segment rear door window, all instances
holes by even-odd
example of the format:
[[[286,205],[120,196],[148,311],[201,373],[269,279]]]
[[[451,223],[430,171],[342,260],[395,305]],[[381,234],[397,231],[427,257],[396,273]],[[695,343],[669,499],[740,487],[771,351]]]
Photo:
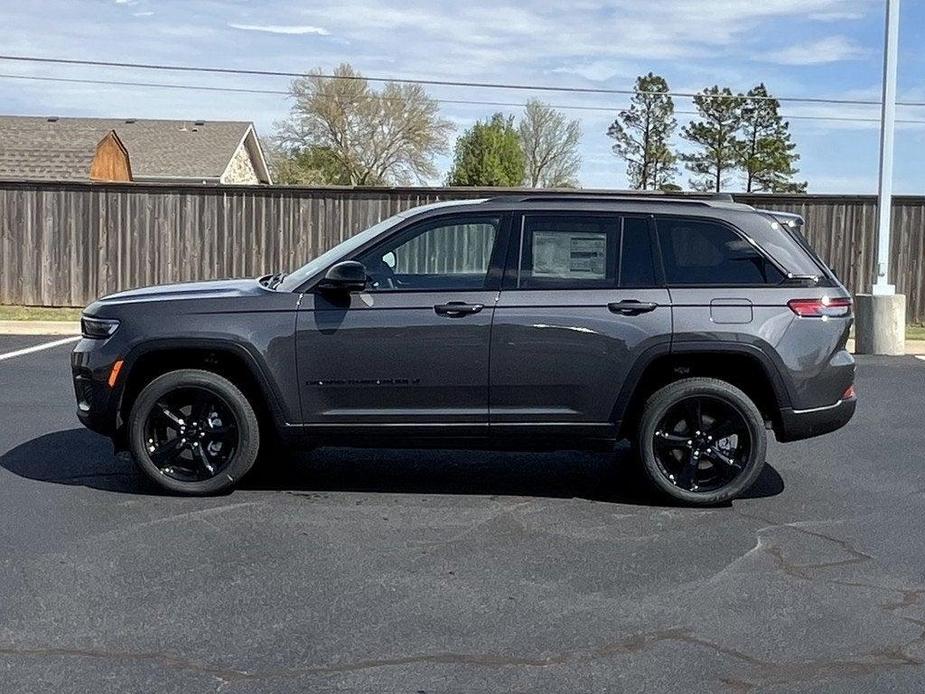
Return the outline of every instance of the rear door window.
[[[727,226],[713,221],[673,218],[658,218],[657,225],[659,242],[668,286],[736,285],[743,286],[776,285],[783,281],[784,275],[746,238]]]
[[[547,214],[549,215],[525,215],[515,258],[509,269],[505,287],[526,289],[557,288],[567,289],[633,287],[655,287],[655,273],[651,237],[647,220],[612,214]]]

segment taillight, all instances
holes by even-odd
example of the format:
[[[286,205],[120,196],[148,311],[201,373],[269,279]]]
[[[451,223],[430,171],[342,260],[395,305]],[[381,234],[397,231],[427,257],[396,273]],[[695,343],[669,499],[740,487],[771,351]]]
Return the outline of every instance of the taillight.
[[[821,298],[805,299],[793,299],[788,302],[788,307],[797,315],[801,317],[843,317],[851,315],[852,299],[839,297],[833,298],[825,296]]]

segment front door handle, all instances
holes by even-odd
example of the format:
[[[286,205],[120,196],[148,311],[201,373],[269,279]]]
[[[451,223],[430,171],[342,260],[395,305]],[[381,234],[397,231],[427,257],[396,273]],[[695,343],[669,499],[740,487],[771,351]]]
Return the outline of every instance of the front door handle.
[[[458,301],[454,301],[444,304],[435,305],[434,310],[438,315],[442,315],[450,317],[458,317],[478,313],[484,308],[483,304],[474,304]]]
[[[608,303],[608,308],[611,312],[629,316],[650,312],[657,308],[659,304],[652,302],[642,302],[633,299],[616,302]]]

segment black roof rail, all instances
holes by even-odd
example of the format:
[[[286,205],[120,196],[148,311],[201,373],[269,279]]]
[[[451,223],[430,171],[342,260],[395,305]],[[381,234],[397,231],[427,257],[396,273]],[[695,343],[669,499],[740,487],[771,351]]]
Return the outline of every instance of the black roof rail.
[[[487,202],[546,202],[608,200],[640,201],[664,203],[680,203],[706,205],[713,203],[735,203],[733,195],[729,193],[674,193],[662,191],[604,191],[600,190],[588,191],[578,190],[574,191],[555,191],[519,194],[513,193],[507,193],[490,198]]]

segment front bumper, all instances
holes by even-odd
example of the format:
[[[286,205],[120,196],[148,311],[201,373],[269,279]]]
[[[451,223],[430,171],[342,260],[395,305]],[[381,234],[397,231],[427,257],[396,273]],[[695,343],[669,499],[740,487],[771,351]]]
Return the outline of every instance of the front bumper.
[[[781,417],[780,424],[776,432],[778,441],[787,442],[810,438],[832,432],[846,425],[854,415],[857,402],[856,396],[851,396],[829,406],[804,410],[795,410],[791,408],[783,408],[780,412]]]
[[[113,365],[120,358],[107,344],[108,340],[85,339],[78,342],[71,356],[72,377],[77,404],[76,414],[83,425],[92,430],[110,437],[115,436],[121,426],[119,407],[122,391],[122,381],[117,381],[113,388],[109,386],[108,381]]]

